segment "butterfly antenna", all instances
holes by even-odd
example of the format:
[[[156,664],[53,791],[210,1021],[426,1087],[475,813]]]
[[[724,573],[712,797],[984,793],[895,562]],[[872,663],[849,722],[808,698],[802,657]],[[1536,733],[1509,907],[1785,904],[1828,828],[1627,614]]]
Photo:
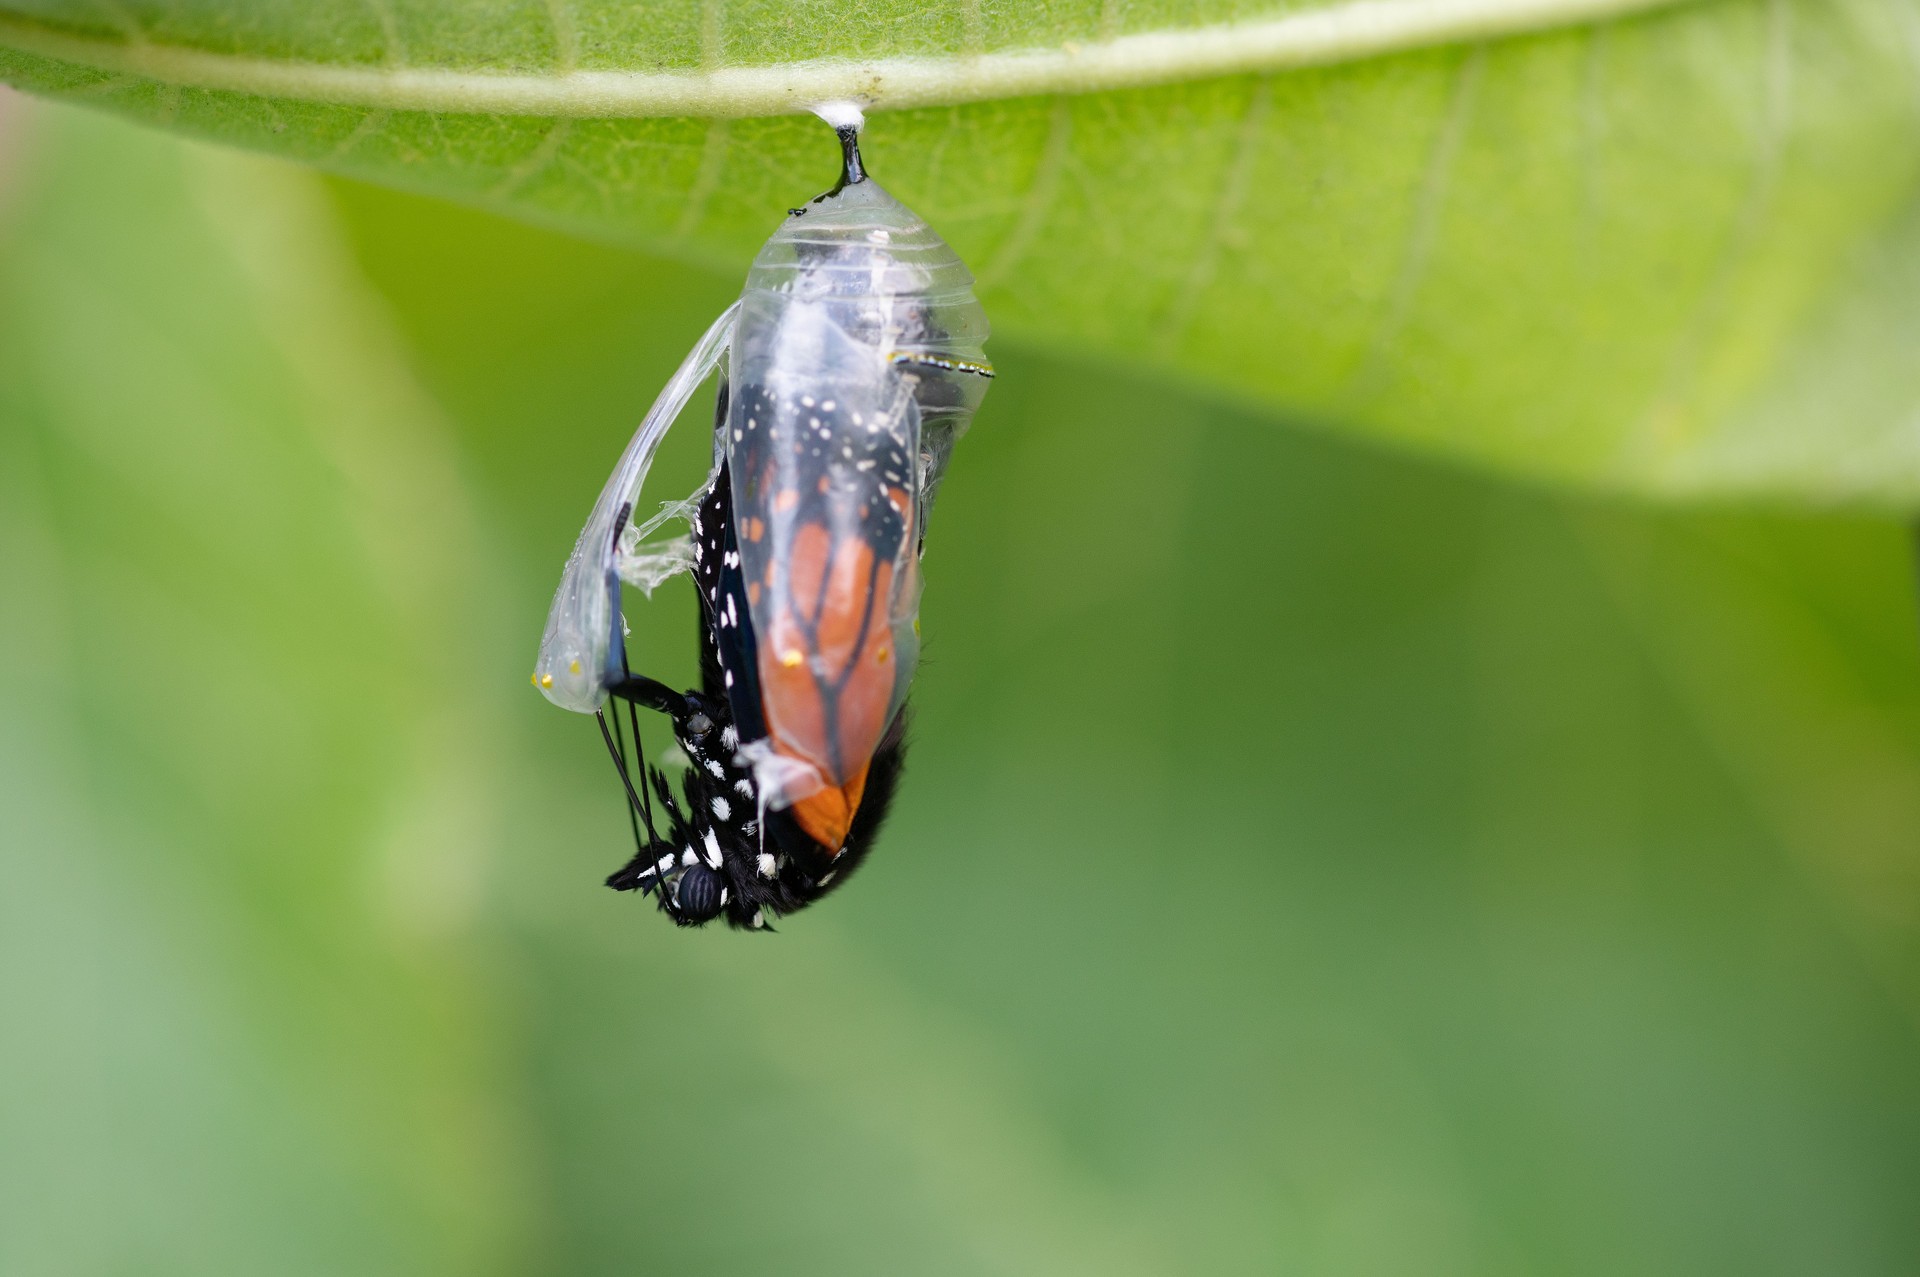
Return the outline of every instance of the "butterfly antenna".
[[[647,757],[642,743],[636,704],[629,699],[626,703],[634,744],[634,757],[641,770],[642,782],[639,788],[643,805],[643,814],[651,834],[654,829],[651,801],[646,784]],[[621,658],[623,672],[628,680],[632,679],[631,671],[627,664],[626,654],[623,647]]]
[[[610,730],[604,710],[597,710],[595,715],[604,741],[622,782],[628,801],[629,813],[637,849],[643,853],[648,849],[641,839],[638,813],[642,811],[641,801],[630,776],[623,742],[616,744],[615,731]],[[650,836],[657,839],[657,835],[649,818],[648,831]],[[618,720],[616,715],[615,726],[617,730]]]
[[[633,749],[630,757],[627,751],[627,744],[621,728],[617,707],[613,715],[614,739],[620,751],[620,762],[623,774],[630,778],[636,765],[642,768],[641,776],[642,784],[630,787],[637,792],[641,800],[641,807],[637,817],[645,824],[649,843],[657,839],[657,832],[644,783],[644,756],[639,736],[637,719],[633,719]]]

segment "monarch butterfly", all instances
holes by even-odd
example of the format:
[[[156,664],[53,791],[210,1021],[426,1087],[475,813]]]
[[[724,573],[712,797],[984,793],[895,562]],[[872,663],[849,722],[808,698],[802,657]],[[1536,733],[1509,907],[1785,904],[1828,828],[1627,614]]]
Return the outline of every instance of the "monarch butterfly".
[[[955,443],[968,427],[994,373],[982,350],[990,329],[965,265],[935,232],[867,175],[859,149],[860,111],[845,104],[816,108],[840,136],[843,165],[836,185],[790,214],[755,258],[740,298],[713,323],[660,393],[607,482],[569,558],[546,625],[532,682],[557,706],[596,715],[628,805],[637,854],[607,885],[651,894],[677,923],[696,926],[723,915],[733,927],[758,928],[819,898],[858,867],[881,828],[904,765],[907,696],[918,655],[919,566],[929,512]],[[623,581],[646,591],[691,568],[699,596],[702,687],[681,693],[629,669],[621,607]],[[636,523],[636,503],[658,445],[699,384],[719,368],[712,469],[701,490]],[[643,760],[636,706],[665,713],[690,764],[677,801],[663,773]],[[690,536],[659,542],[649,536],[675,517],[688,521]]]

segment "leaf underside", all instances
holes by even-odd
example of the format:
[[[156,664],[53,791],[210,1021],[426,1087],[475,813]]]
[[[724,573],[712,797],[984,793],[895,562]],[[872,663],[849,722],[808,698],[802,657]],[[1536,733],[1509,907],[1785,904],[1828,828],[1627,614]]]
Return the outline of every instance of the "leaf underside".
[[[1900,0],[1724,0],[1591,20],[1597,8],[1515,4],[1513,21],[1350,60],[1091,92],[1056,92],[875,112],[867,131],[870,168],[957,245],[1002,332],[1087,356],[1154,367],[1299,422],[1392,441],[1522,475],[1668,496],[1912,506],[1920,494],[1920,325],[1907,301],[1919,279],[1920,10]],[[85,12],[12,0],[0,15],[0,78],[177,129],[738,272],[788,206],[826,184],[835,156],[819,124],[800,115],[629,118],[571,99],[570,71],[676,76],[807,72],[852,49],[965,92],[966,66],[997,67],[1022,50],[1157,48],[1224,24],[1288,22],[1233,4],[1151,6],[1066,0],[1002,16],[982,6],[629,5],[584,2],[201,5],[186,11],[145,0]],[[563,104],[545,115],[493,115],[198,87],[125,68],[175,66],[178,51],[251,66],[351,70],[379,82],[417,70],[540,83]],[[1365,17],[1390,37],[1423,6],[1386,1],[1302,9],[1304,16]]]

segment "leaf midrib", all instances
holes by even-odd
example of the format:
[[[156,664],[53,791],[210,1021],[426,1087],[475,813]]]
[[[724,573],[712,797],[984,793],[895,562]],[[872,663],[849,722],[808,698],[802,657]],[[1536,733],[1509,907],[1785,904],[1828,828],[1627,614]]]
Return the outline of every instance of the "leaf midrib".
[[[1693,0],[1345,0],[1330,6],[1249,22],[1130,34],[1099,42],[937,57],[903,56],[867,60],[818,59],[680,71],[555,70],[535,73],[268,60],[140,40],[119,41],[69,31],[14,15],[0,15],[0,44],[66,63],[176,86],[380,109],[554,117],[745,117],[800,112],[819,102],[852,99],[877,109],[931,106],[1016,97],[1142,87],[1214,77],[1346,62],[1461,41],[1481,41],[1609,20],[1687,3]]]

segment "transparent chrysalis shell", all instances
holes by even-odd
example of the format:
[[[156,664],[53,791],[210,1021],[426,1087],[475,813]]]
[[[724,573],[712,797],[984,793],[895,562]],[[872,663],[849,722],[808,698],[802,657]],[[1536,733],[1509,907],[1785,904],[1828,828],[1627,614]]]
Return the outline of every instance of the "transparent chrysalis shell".
[[[990,329],[963,262],[925,222],[869,178],[850,182],[792,214],[755,259],[742,294],[732,350],[726,445],[742,565],[758,647],[758,670],[767,734],[756,768],[770,804],[779,806],[856,778],[908,693],[918,654],[919,553],[932,501],[953,450],[990,383],[983,347]]]
[[[607,481],[569,557],[547,618],[532,681],[552,703],[575,712],[594,713],[607,701],[608,688],[624,677],[624,629],[620,609],[622,578],[651,589],[663,574],[644,570],[656,562],[658,553],[641,550],[644,536],[673,512],[669,507],[640,528],[632,527],[632,513],[657,449],[687,400],[724,358],[739,307],[736,302],[714,322],[678,368],[642,422]]]
[[[990,329],[965,265],[925,222],[865,175],[857,148],[858,112],[821,109],[840,134],[845,165],[839,185],[791,214],[755,258],[739,301],[714,323],[663,390],[603,490],[570,557],[547,622],[533,681],[551,702],[571,710],[596,713],[628,674],[620,605],[622,582],[650,589],[691,562],[686,542],[654,543],[645,539],[666,517],[687,514],[727,474],[746,618],[725,614],[735,648],[718,645],[744,767],[750,765],[762,806],[793,809],[807,831],[829,851],[838,847],[859,803],[868,764],[906,697],[918,659],[919,559],[932,502],[955,444],[972,419],[992,375],[982,350]],[[727,378],[725,413],[716,423],[714,470],[705,489],[635,525],[641,488],[660,440],[702,379],[721,366]]]

